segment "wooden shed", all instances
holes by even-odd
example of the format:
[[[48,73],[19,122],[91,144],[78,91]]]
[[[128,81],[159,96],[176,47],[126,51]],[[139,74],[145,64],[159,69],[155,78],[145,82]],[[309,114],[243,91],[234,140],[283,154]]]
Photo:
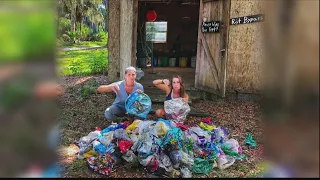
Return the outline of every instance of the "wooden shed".
[[[247,92],[257,91],[261,90],[262,34],[262,23],[264,20],[263,10],[261,6],[261,1],[257,0],[110,0],[108,5],[109,11],[109,40],[108,44],[109,54],[109,68],[108,75],[112,81],[123,77],[124,69],[130,65],[140,67],[145,70],[156,68],[162,63],[161,71],[172,70],[178,74],[184,70],[189,69],[188,73],[192,72],[192,78],[194,88],[213,93],[225,97],[226,92],[233,92],[238,89]],[[165,29],[158,28],[148,29],[148,21],[150,25],[159,22],[165,23]],[[150,75],[146,73],[145,76]]]

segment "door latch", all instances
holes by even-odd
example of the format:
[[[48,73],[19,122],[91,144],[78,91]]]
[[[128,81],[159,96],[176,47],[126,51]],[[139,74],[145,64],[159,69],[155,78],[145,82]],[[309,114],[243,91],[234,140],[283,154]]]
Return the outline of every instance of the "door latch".
[[[221,57],[224,57],[226,50],[227,49],[221,49]]]

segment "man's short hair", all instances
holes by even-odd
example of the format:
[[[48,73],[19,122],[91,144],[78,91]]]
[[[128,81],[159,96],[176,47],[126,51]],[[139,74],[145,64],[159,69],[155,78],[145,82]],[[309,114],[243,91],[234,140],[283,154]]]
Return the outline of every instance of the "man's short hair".
[[[132,66],[130,66],[126,68],[125,73],[126,75],[127,72],[131,70],[132,71],[136,72],[136,68]]]

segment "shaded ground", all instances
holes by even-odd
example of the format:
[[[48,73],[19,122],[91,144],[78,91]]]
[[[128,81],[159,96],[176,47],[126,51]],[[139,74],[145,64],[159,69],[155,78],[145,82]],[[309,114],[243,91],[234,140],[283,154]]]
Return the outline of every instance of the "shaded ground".
[[[61,78],[61,83],[67,87],[66,93],[61,97],[60,106],[61,108],[60,119],[62,135],[61,140],[61,145],[59,151],[61,158],[60,162],[64,166],[65,170],[63,177],[106,177],[90,170],[85,160],[78,160],[76,154],[79,150],[77,146],[73,144],[74,141],[94,130],[95,127],[105,128],[111,124],[104,121],[104,110],[113,102],[114,98],[112,94],[96,94],[95,91],[97,86],[101,84],[108,84],[108,79],[104,76],[84,76],[80,77],[65,77]],[[215,168],[208,176],[204,175],[197,175],[194,177],[257,177],[262,169],[262,146],[261,142],[262,138],[261,118],[260,109],[257,103],[248,101],[244,102],[238,101],[202,101],[191,105],[198,109],[209,112],[216,125],[225,127],[231,135],[240,143],[247,158],[242,161],[238,161],[228,169],[222,170]],[[155,177],[141,168],[137,169],[133,169],[123,166],[116,168],[110,177]],[[258,148],[249,150],[243,143],[245,136],[250,132],[258,143]],[[196,125],[200,122],[201,118],[191,117],[187,117],[186,124],[191,125]],[[153,115],[149,115],[148,119],[155,119]]]

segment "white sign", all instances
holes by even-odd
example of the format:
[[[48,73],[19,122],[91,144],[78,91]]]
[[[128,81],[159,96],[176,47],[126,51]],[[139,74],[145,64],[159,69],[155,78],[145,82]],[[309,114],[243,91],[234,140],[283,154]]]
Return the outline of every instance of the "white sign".
[[[160,31],[162,32],[166,32],[167,30],[167,22],[146,22],[146,32],[156,32],[154,31],[158,32]]]
[[[166,40],[167,36],[166,32],[147,32],[146,35],[146,41],[152,41],[156,43],[165,43],[167,39]]]
[[[166,43],[167,37],[167,22],[146,22],[146,41],[151,41],[155,43]]]

